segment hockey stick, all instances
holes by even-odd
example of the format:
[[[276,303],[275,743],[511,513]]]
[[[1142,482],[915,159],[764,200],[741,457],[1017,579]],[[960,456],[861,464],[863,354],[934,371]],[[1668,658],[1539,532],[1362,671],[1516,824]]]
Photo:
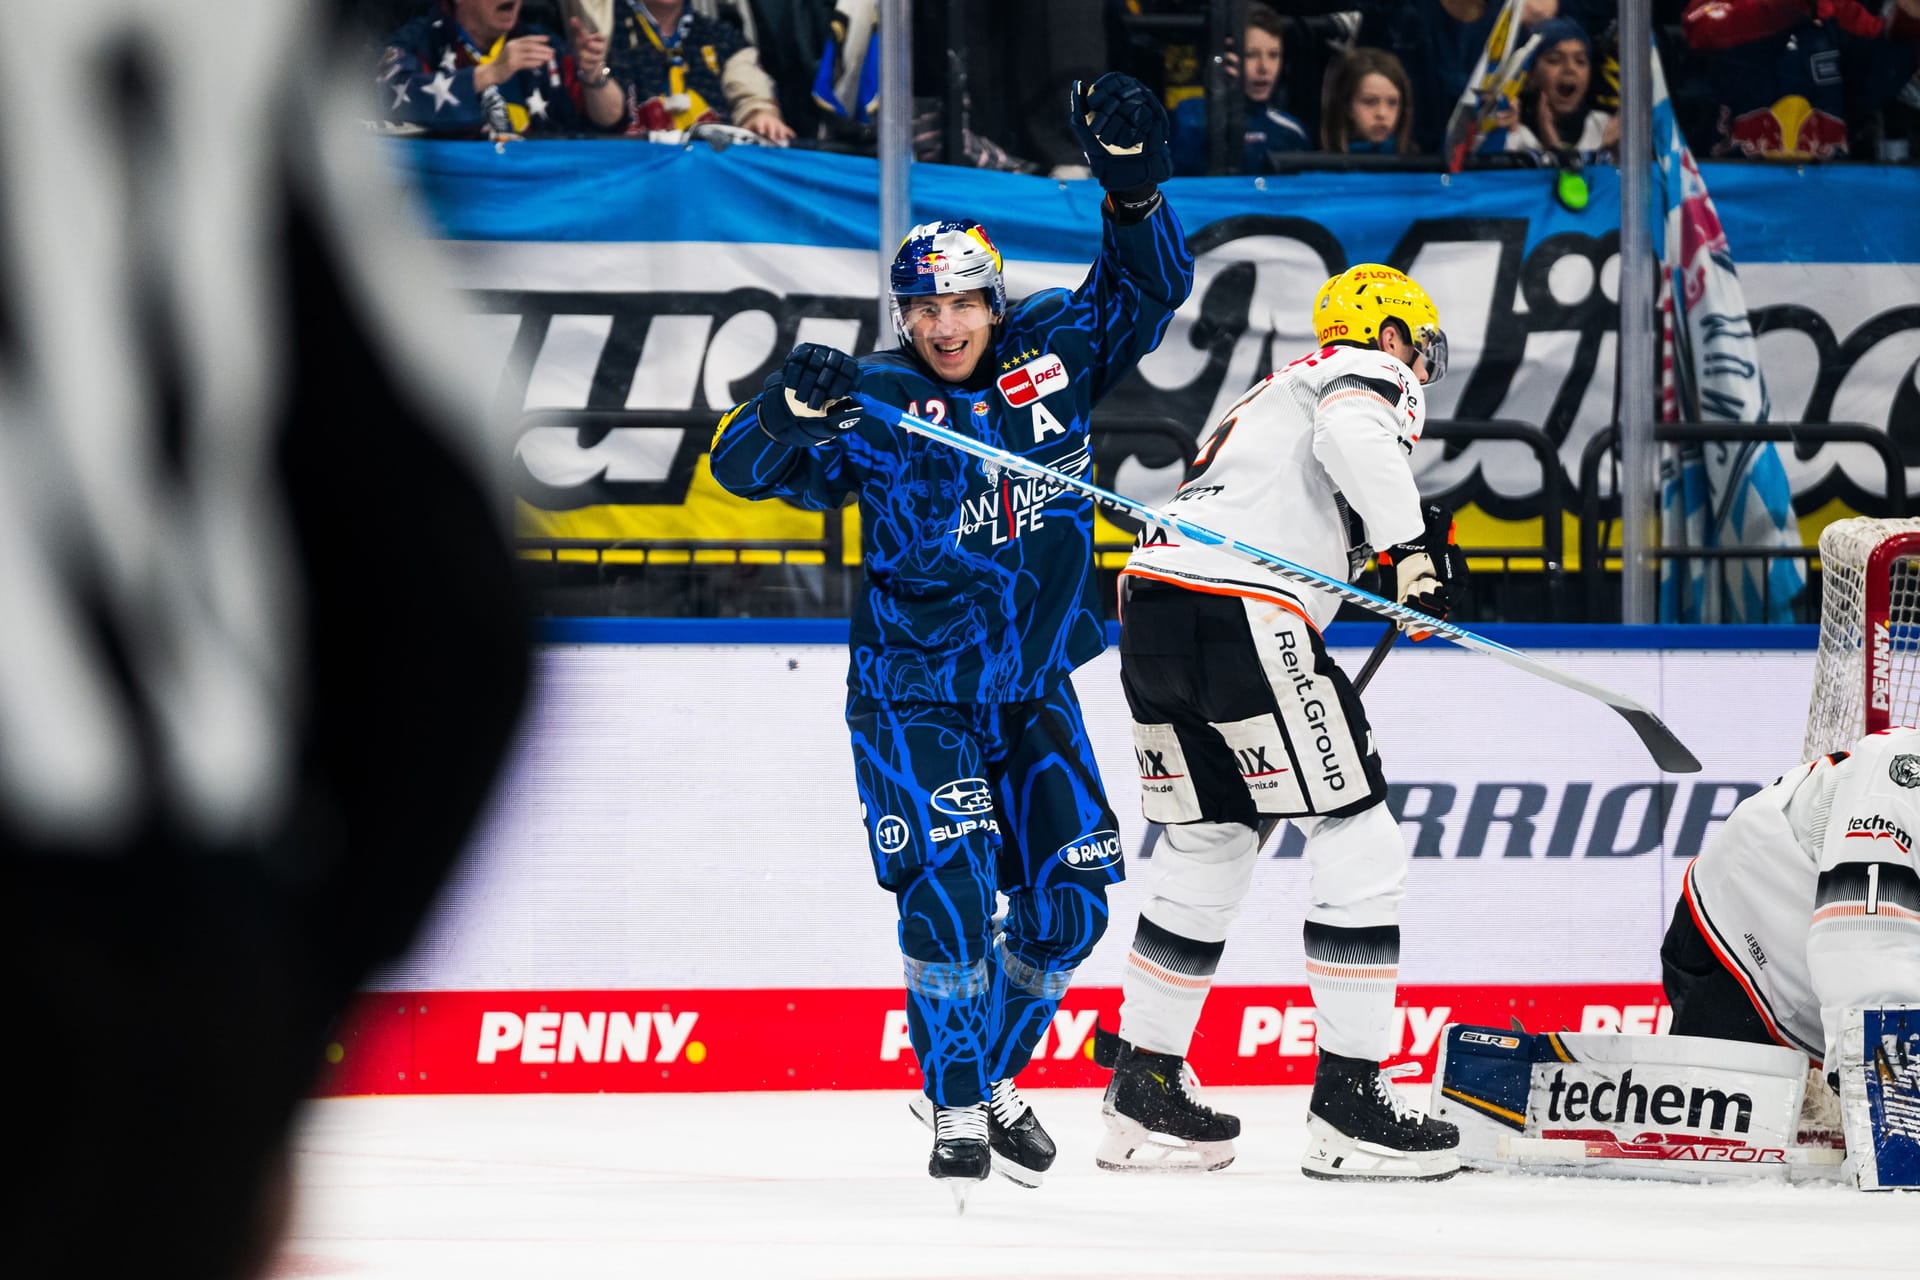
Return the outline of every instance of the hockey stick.
[[[1396,641],[1401,629],[1398,626],[1390,623],[1377,642],[1352,682],[1356,694],[1363,693],[1367,685],[1384,660]]]
[[[1159,509],[910,414],[867,395],[856,392],[854,399],[870,414],[888,424],[930,438],[1005,469],[1037,477],[1082,494],[1100,504],[1173,531],[1195,543],[1210,546],[1266,569],[1283,579],[1329,593],[1387,619],[1411,624],[1415,629],[1443,636],[1464,648],[1478,651],[1523,671],[1601,701],[1622,715],[1664,772],[1699,772],[1701,764],[1655,713],[1637,701],[1487,638],[1381,597]]]

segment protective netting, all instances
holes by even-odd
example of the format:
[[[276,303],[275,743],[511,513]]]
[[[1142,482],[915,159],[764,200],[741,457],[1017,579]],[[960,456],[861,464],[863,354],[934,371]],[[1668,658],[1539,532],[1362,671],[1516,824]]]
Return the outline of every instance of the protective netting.
[[[1880,519],[1862,517],[1838,521],[1824,529],[1818,544],[1823,573],[1823,597],[1815,675],[1803,753],[1804,760],[1848,747],[1865,733],[1894,725],[1920,725],[1920,518]]]

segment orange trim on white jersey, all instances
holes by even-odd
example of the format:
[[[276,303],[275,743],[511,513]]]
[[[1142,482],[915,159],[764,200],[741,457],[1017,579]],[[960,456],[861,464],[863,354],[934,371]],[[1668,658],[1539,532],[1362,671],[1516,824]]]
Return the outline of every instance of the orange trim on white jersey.
[[[1235,585],[1203,585],[1187,579],[1129,566],[1121,571],[1121,577],[1136,577],[1205,594],[1249,598],[1276,605],[1296,615],[1319,635],[1321,631],[1295,599],[1268,593],[1255,588]]]
[[[1811,919],[1815,925],[1840,917],[1865,917],[1868,913],[1864,901],[1833,903],[1816,910]],[[1873,915],[1882,918],[1920,922],[1920,913],[1883,901],[1877,904]]]

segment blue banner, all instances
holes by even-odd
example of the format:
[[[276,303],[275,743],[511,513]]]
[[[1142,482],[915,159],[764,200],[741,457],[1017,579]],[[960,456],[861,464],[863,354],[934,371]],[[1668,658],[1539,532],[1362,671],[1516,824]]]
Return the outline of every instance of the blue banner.
[[[501,403],[531,411],[592,408],[720,411],[751,393],[795,341],[824,341],[858,352],[892,341],[877,331],[876,163],[862,158],[772,148],[606,142],[462,143],[388,143],[397,165],[417,180],[474,302],[474,341],[498,357]],[[1175,180],[1165,190],[1196,252],[1196,287],[1160,346],[1106,408],[1196,436],[1250,384],[1314,344],[1308,307],[1325,278],[1359,261],[1382,261],[1412,273],[1436,300],[1452,343],[1452,372],[1429,393],[1430,418],[1519,420],[1545,432],[1573,503],[1583,449],[1613,418],[1618,279],[1618,173],[1595,167],[1587,209],[1575,214],[1554,200],[1552,170],[1322,174]],[[1867,422],[1920,464],[1920,217],[1920,169],[1711,165],[1704,169],[1737,260],[1775,422]],[[703,474],[703,441],[654,429],[585,437],[551,424],[528,431],[518,452],[520,492],[553,536],[702,537],[736,532],[749,517],[760,537],[788,537],[772,523],[817,524],[819,518],[729,507]],[[914,170],[914,218],[978,216],[1006,255],[1010,294],[1076,283],[1098,245],[1100,192],[1094,184],[918,164]],[[1423,493],[1474,512],[1461,531],[1474,545],[1525,545],[1503,522],[1529,522],[1541,512],[1542,462],[1522,444],[1423,445],[1415,458]],[[1846,509],[1882,514],[1888,479],[1881,458],[1861,446],[1807,445],[1781,455],[1804,537]],[[1148,501],[1171,494],[1170,459],[1145,452],[1114,478]]]

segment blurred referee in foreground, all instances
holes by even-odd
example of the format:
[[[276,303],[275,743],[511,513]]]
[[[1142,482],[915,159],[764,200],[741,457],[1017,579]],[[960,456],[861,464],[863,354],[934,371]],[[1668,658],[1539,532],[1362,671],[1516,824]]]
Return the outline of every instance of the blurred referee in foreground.
[[[447,364],[433,344],[451,329],[383,177],[377,145],[351,122],[365,73],[333,70],[337,14],[301,0],[29,0],[10,7],[0,57],[10,115],[0,146],[0,969],[7,981],[4,1087],[15,1189],[2,1198],[8,1275],[242,1277],[264,1271],[286,1220],[288,1135],[333,1020],[371,969],[401,953],[476,819],[524,696],[527,656],[492,463],[497,451],[461,389],[488,383]]]

